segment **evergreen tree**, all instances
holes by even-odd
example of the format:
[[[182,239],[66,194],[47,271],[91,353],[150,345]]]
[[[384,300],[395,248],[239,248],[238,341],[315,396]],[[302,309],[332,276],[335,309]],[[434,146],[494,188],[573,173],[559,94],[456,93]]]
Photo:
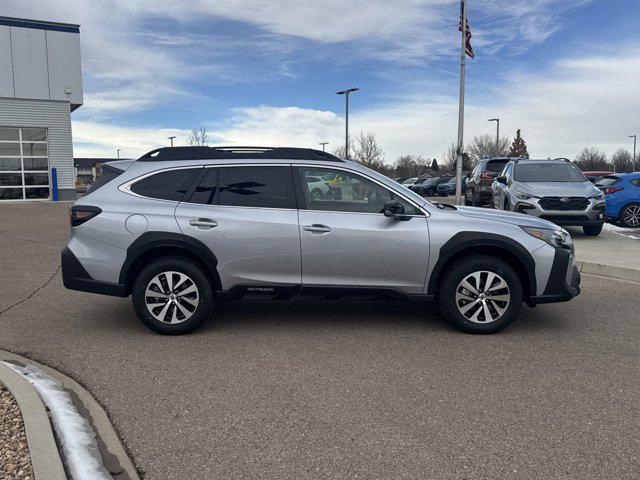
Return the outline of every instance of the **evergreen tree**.
[[[516,136],[510,148],[508,156],[510,157],[525,158],[529,158],[529,154],[527,150],[526,142],[524,140],[521,136],[521,131],[519,128],[516,133]]]
[[[438,160],[434,158],[431,164],[431,169],[435,171],[439,170],[439,166],[437,161]]]

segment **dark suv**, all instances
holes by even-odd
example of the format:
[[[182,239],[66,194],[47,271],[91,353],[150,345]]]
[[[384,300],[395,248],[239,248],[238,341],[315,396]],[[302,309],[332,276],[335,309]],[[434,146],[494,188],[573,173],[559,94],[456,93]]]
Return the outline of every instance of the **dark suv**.
[[[484,158],[479,161],[467,179],[465,201],[465,205],[477,206],[492,205],[492,191],[491,186],[494,180],[500,173],[510,159],[508,158]]]

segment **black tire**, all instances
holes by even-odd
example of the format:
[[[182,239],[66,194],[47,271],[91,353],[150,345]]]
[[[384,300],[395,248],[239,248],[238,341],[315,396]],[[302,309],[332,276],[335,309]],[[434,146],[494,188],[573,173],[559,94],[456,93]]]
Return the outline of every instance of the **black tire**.
[[[628,215],[632,212],[636,213],[635,212],[640,208],[640,204],[635,203],[631,204],[625,206],[620,212],[619,217],[619,223],[623,226],[629,228],[636,228],[640,227],[639,223],[635,225],[626,220],[625,217],[626,216],[632,219],[637,217],[634,215],[632,216]]]
[[[315,200],[323,198],[322,197],[322,192],[320,189],[316,188],[317,189],[314,189],[310,192],[311,198]]]
[[[598,224],[600,225],[587,225],[583,226],[583,231],[586,236],[599,236],[603,228],[603,224]]]
[[[504,210],[506,211],[510,211],[510,204],[509,199],[505,199],[504,204]]]
[[[157,333],[169,335],[177,335],[189,333],[196,329],[210,316],[215,303],[211,284],[207,276],[198,265],[186,258],[177,256],[157,259],[149,264],[139,273],[134,283],[132,293],[133,306],[137,315],[144,325]],[[188,277],[187,285],[194,284],[197,289],[195,297],[190,294],[184,296],[192,296],[192,301],[197,301],[196,305],[186,302],[184,298],[180,304],[183,308],[179,309],[177,305],[170,305],[165,312],[164,318],[176,311],[177,323],[164,322],[154,317],[147,306],[146,299],[151,297],[146,297],[147,287],[153,279],[165,272],[177,272]],[[179,319],[185,309],[192,315],[184,320]],[[159,314],[164,308],[156,307],[155,311]],[[179,278],[172,274],[172,283]],[[180,296],[172,302],[175,303],[180,301]],[[179,294],[178,289],[170,290]],[[158,297],[160,303],[164,298]],[[166,286],[167,276],[164,276]],[[173,303],[168,299],[167,303]],[[191,310],[195,305],[195,309]]]
[[[445,271],[439,286],[438,295],[439,306],[444,317],[460,330],[467,333],[480,334],[490,334],[499,332],[511,324],[518,315],[522,306],[523,291],[521,281],[516,272],[506,263],[498,258],[491,256],[478,255],[461,259]],[[499,302],[499,306],[506,309],[501,315],[495,307],[496,303],[487,302],[490,313],[496,315],[496,319],[487,323],[482,322],[484,315],[484,302],[480,303],[478,298],[460,306],[463,308],[471,303],[477,303],[478,307],[471,307],[468,312],[472,318],[477,309],[481,310],[476,323],[465,316],[458,307],[456,295],[461,282],[473,273],[486,271],[499,275],[507,285],[510,298],[509,302]],[[503,295],[507,290],[488,287],[486,291],[490,291],[496,294]],[[480,274],[486,283],[488,275]],[[494,281],[493,285],[499,285]]]
[[[471,201],[465,197],[465,206],[474,206],[472,201]]]

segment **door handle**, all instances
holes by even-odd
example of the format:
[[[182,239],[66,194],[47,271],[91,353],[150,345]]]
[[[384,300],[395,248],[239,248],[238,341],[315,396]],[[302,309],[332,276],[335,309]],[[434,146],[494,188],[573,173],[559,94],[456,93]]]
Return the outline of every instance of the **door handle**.
[[[213,228],[218,226],[217,222],[213,220],[205,218],[200,218],[198,219],[191,219],[189,222],[190,225],[200,229],[208,229]]]
[[[329,233],[331,230],[331,228],[325,225],[318,224],[314,224],[312,225],[304,226],[303,229],[312,233]]]

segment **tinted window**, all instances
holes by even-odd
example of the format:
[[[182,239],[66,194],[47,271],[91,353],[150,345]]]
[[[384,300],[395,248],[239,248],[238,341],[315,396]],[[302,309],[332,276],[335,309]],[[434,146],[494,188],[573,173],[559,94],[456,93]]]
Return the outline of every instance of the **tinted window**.
[[[190,203],[207,204],[213,205],[217,203],[217,191],[218,169],[214,168],[208,168],[204,176],[194,191],[189,201]]]
[[[487,162],[486,169],[485,167],[486,170],[491,172],[500,173],[503,169],[507,162],[506,160],[504,161],[497,161]]]
[[[518,163],[515,168],[514,173],[514,180],[521,182],[583,182],[587,181],[583,174],[575,165],[568,163],[557,163]]]
[[[421,215],[418,209],[389,190],[368,179],[356,174],[322,168],[300,168],[303,193],[309,210],[363,213],[382,213],[386,202],[390,200],[397,200],[404,206],[406,215]],[[319,176],[325,178],[333,178],[320,185],[309,181],[309,176]],[[332,175],[326,175],[329,171]]]
[[[167,171],[156,174],[143,179],[137,182],[131,186],[131,191],[141,196],[164,200],[181,201],[187,191],[191,186],[197,175],[202,170],[199,168],[181,169]]]
[[[633,179],[635,180],[630,180],[630,183],[637,186],[640,186],[640,179]]]
[[[288,208],[287,173],[288,167],[252,166],[250,167],[231,167],[219,169],[219,205],[278,208]]]

